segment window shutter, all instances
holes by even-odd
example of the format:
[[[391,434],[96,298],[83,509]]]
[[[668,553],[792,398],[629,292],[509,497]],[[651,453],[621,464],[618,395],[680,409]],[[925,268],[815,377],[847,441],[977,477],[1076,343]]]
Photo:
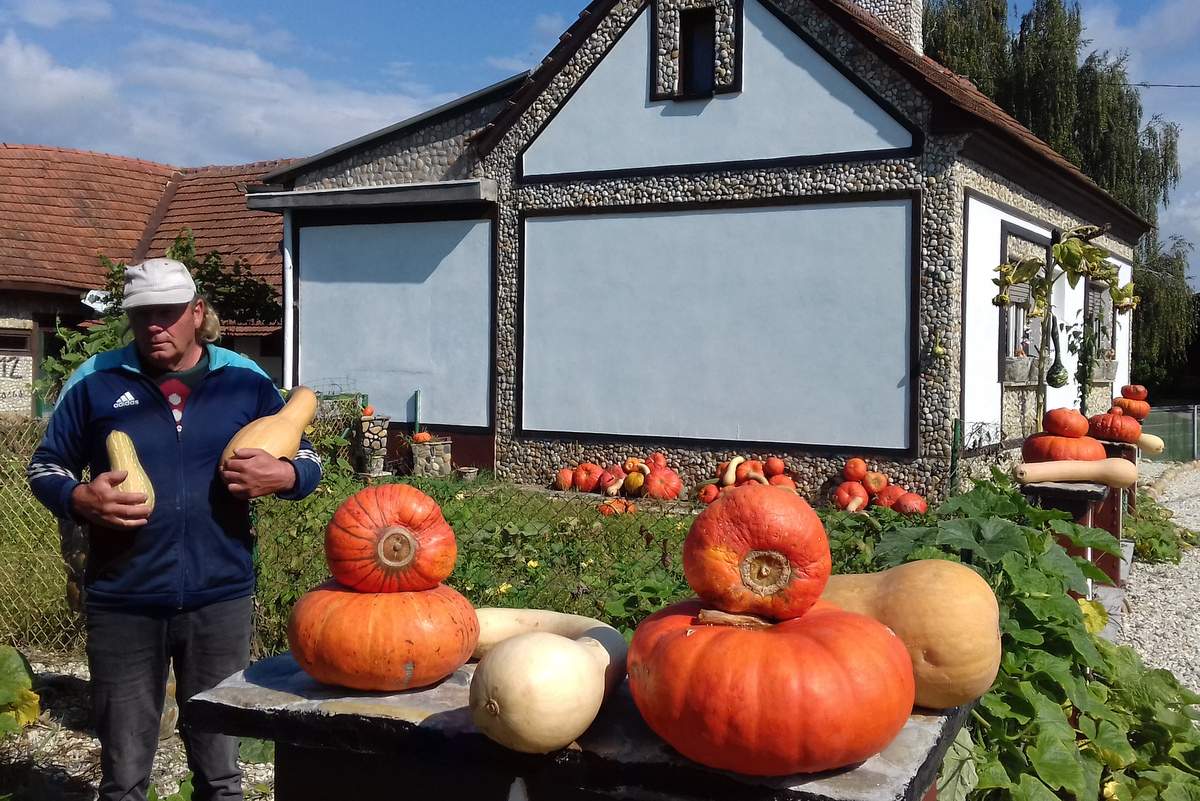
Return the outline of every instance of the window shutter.
[[[1031,296],[1030,291],[1030,286],[1026,283],[1014,285],[1009,288],[1008,293],[1011,302],[1015,304],[1024,304],[1028,302]]]

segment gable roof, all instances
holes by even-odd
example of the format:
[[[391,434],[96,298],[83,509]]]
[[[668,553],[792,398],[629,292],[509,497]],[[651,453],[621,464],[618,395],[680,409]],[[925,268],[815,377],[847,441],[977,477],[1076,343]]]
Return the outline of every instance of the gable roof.
[[[66,292],[103,285],[104,274],[98,257],[102,254],[115,259],[128,258],[141,238],[148,221],[176,168],[162,164],[106,154],[52,147],[0,144],[0,285],[37,291]]]
[[[246,184],[259,182],[266,172],[284,167],[293,160],[274,160],[241,165],[182,168],[118,156],[53,147],[0,144],[0,285],[37,291],[70,294],[102,286],[105,279],[99,256],[132,263],[151,256],[162,256],[185,227],[194,233],[198,253],[220,251],[227,264],[241,258],[254,275],[278,290],[282,282],[282,217],[246,208]],[[279,326],[231,326],[231,333],[269,333]]]
[[[1133,243],[1153,226],[1095,183],[1082,171],[1002,109],[967,80],[928,57],[916,52],[904,39],[852,0],[811,0],[850,34],[907,78],[934,102],[933,131],[971,133],[964,155],[1010,177],[1018,174],[1024,187],[1063,206],[1099,216],[1101,222],[1112,222],[1114,235]],[[592,0],[545,58],[514,93],[503,110],[473,140],[479,155],[487,155],[539,96],[620,0]],[[760,0],[774,6],[773,0]]]

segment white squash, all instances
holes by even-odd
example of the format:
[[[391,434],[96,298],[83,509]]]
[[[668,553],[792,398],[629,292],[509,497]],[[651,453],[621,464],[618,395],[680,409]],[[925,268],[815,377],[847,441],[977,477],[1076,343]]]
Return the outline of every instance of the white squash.
[[[1136,444],[1143,452],[1152,455],[1161,454],[1165,448],[1165,443],[1161,438],[1155,435],[1143,432],[1140,436]]]
[[[624,637],[615,629],[595,619],[546,610],[483,608],[477,610],[481,633],[474,656],[480,658],[470,685],[469,704],[476,727],[492,740],[514,750],[529,753],[546,753],[565,747],[584,733],[594,720],[606,698],[625,676],[626,644]]]

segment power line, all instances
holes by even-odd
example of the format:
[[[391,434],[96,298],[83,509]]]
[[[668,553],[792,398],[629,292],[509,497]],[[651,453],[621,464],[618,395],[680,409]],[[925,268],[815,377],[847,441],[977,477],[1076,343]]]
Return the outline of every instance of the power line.
[[[1200,84],[1175,84],[1163,83],[1141,82],[1130,82],[1125,85],[1132,86],[1150,88],[1167,88],[1190,89],[1200,89]]]

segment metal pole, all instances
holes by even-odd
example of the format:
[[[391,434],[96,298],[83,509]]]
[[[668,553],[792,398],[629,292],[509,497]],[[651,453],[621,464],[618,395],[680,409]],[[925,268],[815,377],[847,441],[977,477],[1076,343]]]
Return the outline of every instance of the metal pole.
[[[1198,451],[1198,430],[1198,422],[1197,405],[1192,405],[1192,432],[1193,436],[1192,455],[1192,460],[1195,461],[1199,458]]]

